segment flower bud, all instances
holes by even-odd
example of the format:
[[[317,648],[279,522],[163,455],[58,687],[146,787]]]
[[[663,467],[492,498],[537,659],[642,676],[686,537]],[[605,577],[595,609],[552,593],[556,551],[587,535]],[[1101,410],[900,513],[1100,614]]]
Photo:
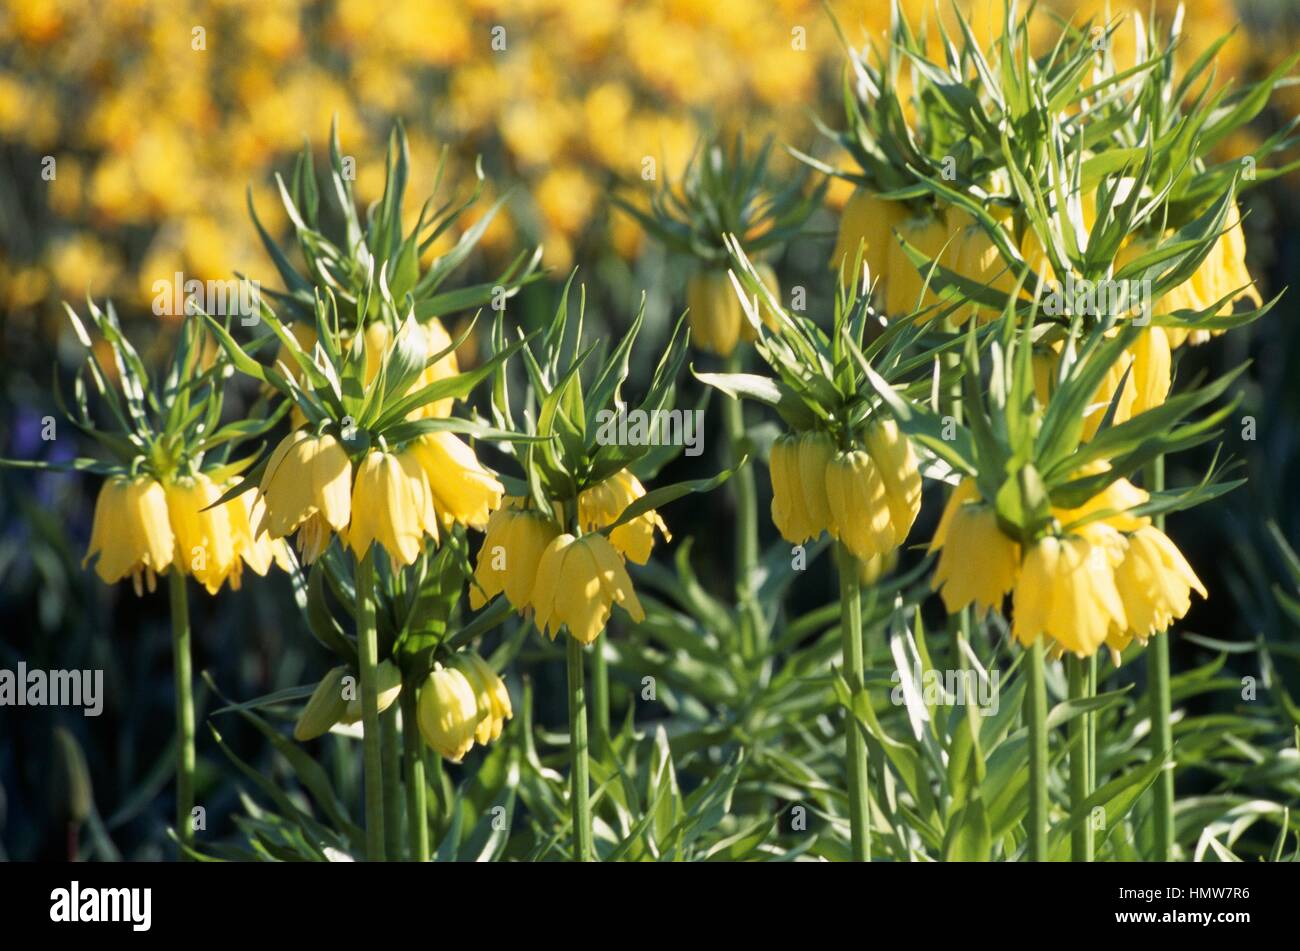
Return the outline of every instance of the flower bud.
[[[391,660],[385,660],[376,666],[376,688],[378,699],[378,711],[382,713],[397,699],[401,689],[401,674],[399,668]],[[346,723],[355,723],[361,721],[363,713],[360,692],[347,701],[347,709],[342,721]]]
[[[472,651],[465,651],[458,654],[453,662],[456,668],[464,674],[475,694],[479,717],[475,733],[475,741],[482,745],[495,740],[501,735],[505,720],[512,718],[512,708],[508,692],[502,679],[481,656]]]
[[[474,689],[461,671],[453,667],[443,667],[439,663],[429,675],[421,689],[418,704],[418,725],[426,744],[440,755],[454,762],[460,762],[473,745],[479,721],[479,711]]]
[[[295,739],[304,742],[325,734],[346,715],[348,704],[343,695],[343,681],[349,670],[343,665],[332,669],[323,677],[310,697],[297,722],[294,732]]]

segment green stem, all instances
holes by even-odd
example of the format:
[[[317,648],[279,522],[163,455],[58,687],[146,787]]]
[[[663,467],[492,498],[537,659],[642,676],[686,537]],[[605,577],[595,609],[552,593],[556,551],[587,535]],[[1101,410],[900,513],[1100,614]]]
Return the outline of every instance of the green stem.
[[[172,628],[176,734],[175,766],[176,784],[176,831],[182,845],[181,860],[189,860],[185,847],[193,845],[193,822],[195,755],[195,720],[193,698],[190,626],[185,575],[174,565],[169,572],[169,592]]]
[[[453,803],[444,790],[447,784],[442,757],[431,751],[427,751],[424,756],[425,771],[429,781],[429,786],[434,792],[435,799],[433,812],[436,818],[435,828],[440,836],[450,821]]]
[[[764,634],[764,626],[760,607],[755,597],[754,577],[758,560],[757,494],[753,465],[746,465],[730,478],[736,508],[734,545],[735,555],[735,589],[743,641],[742,646],[745,656],[754,657],[761,651],[760,640]],[[723,414],[730,466],[734,468],[742,458],[746,435],[743,403],[738,399],[724,399]],[[739,347],[727,360],[727,372],[741,372],[741,357]]]
[[[1169,763],[1172,751],[1170,673],[1170,650],[1168,632],[1159,632],[1149,642],[1149,707],[1152,724],[1152,755],[1156,760]],[[1154,784],[1154,848],[1153,861],[1166,862],[1172,859],[1174,835],[1173,811],[1174,793],[1174,777],[1170,768],[1160,770]],[[1156,458],[1148,467],[1149,491],[1153,493],[1164,490],[1164,460],[1162,456]],[[1164,529],[1164,518],[1159,514],[1154,520],[1157,527]]]
[[[1071,802],[1071,831],[1072,861],[1089,862],[1093,860],[1093,830],[1090,817],[1081,816],[1090,792],[1090,771],[1087,713],[1071,719],[1068,729],[1069,753],[1069,783]],[[1070,700],[1078,702],[1088,697],[1087,661],[1070,654],[1066,660]]]
[[[430,860],[430,845],[426,798],[427,794],[422,741],[418,728],[416,686],[404,684],[400,697],[402,720],[403,750],[405,765],[407,833],[415,861],[426,862]]]
[[[1048,741],[1046,725],[1047,703],[1044,673],[1043,642],[1040,638],[1035,640],[1029,650],[1027,690],[1025,696],[1025,718],[1028,723],[1030,744],[1029,755],[1029,794],[1027,855],[1031,861],[1045,861],[1047,856],[1048,797],[1047,784],[1048,754]]]
[[[1168,760],[1172,745],[1170,718],[1171,709],[1169,641],[1167,634],[1157,634],[1150,643],[1150,708],[1153,726],[1152,733],[1153,755],[1163,762]],[[1153,861],[1171,861],[1174,835],[1173,820],[1174,787],[1172,770],[1162,769],[1156,778],[1154,786],[1155,804],[1154,812],[1155,828]]]
[[[571,795],[574,861],[585,862],[593,860],[591,813],[590,808],[587,715],[584,678],[583,645],[570,634],[566,640],[566,652],[569,700],[571,780]]]
[[[1090,790],[1095,790],[1097,786],[1097,715],[1094,711],[1085,715],[1087,742],[1088,785]],[[1091,698],[1096,696],[1098,684],[1098,657],[1095,653],[1088,658],[1086,677],[1086,695]]]
[[[609,741],[610,733],[610,709],[608,660],[604,650],[604,637],[597,639],[591,652],[592,696],[595,747],[598,752],[604,750]]]
[[[396,860],[401,858],[403,853],[401,766],[401,753],[397,725],[398,706],[392,703],[380,716],[385,826],[385,852],[387,857]]]
[[[842,654],[845,675],[853,697],[857,698],[864,689],[864,665],[858,561],[841,541],[836,543],[840,579]],[[870,830],[867,779],[867,755],[864,737],[856,722],[855,717],[851,711],[845,718],[849,810],[851,830],[851,854],[854,861],[870,861]]]
[[[373,547],[357,563],[355,575],[357,640],[363,727],[363,771],[367,856],[372,861],[385,861],[385,829],[382,744],[380,732],[377,687],[378,646],[375,613]]]

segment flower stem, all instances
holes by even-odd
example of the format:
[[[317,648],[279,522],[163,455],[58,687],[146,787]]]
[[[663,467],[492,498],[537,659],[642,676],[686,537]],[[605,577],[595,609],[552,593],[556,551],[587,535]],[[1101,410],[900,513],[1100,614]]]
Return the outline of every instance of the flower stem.
[[[591,813],[590,809],[587,716],[584,676],[583,645],[570,634],[566,641],[566,651],[569,701],[571,780],[574,861],[585,862],[593,860]]]
[[[1170,655],[1168,632],[1159,632],[1149,642],[1148,692],[1152,725],[1151,741],[1153,758],[1161,762],[1169,762],[1172,749],[1170,675]],[[1154,848],[1153,861],[1166,862],[1171,860],[1174,836],[1173,812],[1174,792],[1174,778],[1171,768],[1159,771],[1154,784]],[[1164,490],[1165,477],[1163,456],[1158,456],[1148,467],[1149,492],[1155,493]],[[1157,515],[1154,520],[1157,527],[1164,529],[1164,515]]]
[[[1169,757],[1172,743],[1170,723],[1171,704],[1169,643],[1167,634],[1159,634],[1151,640],[1150,689],[1150,707],[1153,727],[1152,732],[1153,755],[1165,762]],[[1173,775],[1170,769],[1162,769],[1154,782],[1155,805],[1154,812],[1155,828],[1153,861],[1171,861],[1173,836]]]
[[[372,861],[385,861],[385,829],[382,751],[376,682],[378,657],[374,594],[373,547],[357,562],[355,579],[356,595],[356,616],[363,731],[363,770],[366,843],[367,857]]]
[[[1027,690],[1025,696],[1025,718],[1028,724],[1030,745],[1029,752],[1029,795],[1027,856],[1032,861],[1045,861],[1047,857],[1048,794],[1047,790],[1048,742],[1046,725],[1047,705],[1044,670],[1044,651],[1042,639],[1038,637],[1029,648]]]
[[[402,714],[403,749],[405,764],[407,827],[408,841],[411,845],[414,861],[427,862],[430,857],[430,846],[427,811],[425,770],[421,737],[418,728],[417,698],[415,685],[404,685],[399,697]]]
[[[757,496],[753,466],[749,465],[735,472],[730,480],[736,508],[734,545],[735,555],[735,588],[743,641],[742,646],[745,656],[753,657],[761,652],[760,640],[765,632],[761,611],[754,594],[753,581],[758,559]],[[742,458],[746,434],[743,403],[738,399],[724,399],[723,404],[723,418],[728,447],[728,462],[733,469]],[[741,372],[741,352],[738,347],[727,359],[727,372]]]
[[[1097,716],[1096,712],[1090,712],[1085,717],[1088,747],[1088,784],[1090,790],[1095,790],[1097,786]],[[1086,695],[1091,698],[1096,696],[1098,684],[1098,656],[1094,653],[1088,660],[1086,676]]]
[[[603,638],[598,638],[591,651],[592,696],[594,735],[594,747],[599,752],[604,750],[609,740],[610,733],[609,684],[608,661],[605,655]]]
[[[841,541],[837,543],[841,598],[841,625],[843,665],[852,696],[857,697],[864,689],[864,662],[862,636],[862,624],[858,561]],[[870,833],[867,779],[867,757],[865,739],[851,711],[845,718],[849,810],[851,833],[851,854],[854,861],[870,861]]]
[[[380,716],[385,826],[385,853],[391,859],[401,859],[403,851],[402,820],[401,757],[397,726],[398,705],[390,705]]]
[[[1088,714],[1082,714],[1071,720],[1068,727],[1069,753],[1069,783],[1071,802],[1071,829],[1072,861],[1089,862],[1093,860],[1094,845],[1091,818],[1081,816],[1091,789],[1090,782],[1091,770],[1089,748]],[[1066,659],[1070,700],[1078,702],[1089,696],[1088,661],[1071,655]]]
[[[172,628],[176,734],[175,766],[176,784],[176,831],[182,845],[181,857],[183,861],[190,859],[185,849],[193,844],[193,822],[195,755],[195,720],[193,698],[190,626],[185,575],[174,565],[169,572],[169,590]]]

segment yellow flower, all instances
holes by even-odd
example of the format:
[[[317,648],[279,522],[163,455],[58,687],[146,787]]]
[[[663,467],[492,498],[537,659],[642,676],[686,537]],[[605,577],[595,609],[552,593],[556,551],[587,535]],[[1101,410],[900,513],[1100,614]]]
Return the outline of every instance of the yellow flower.
[[[504,488],[491,472],[481,465],[473,449],[451,432],[432,432],[412,442],[408,448],[424,471],[443,525],[449,528],[452,521],[480,529],[486,528],[491,512],[500,507]]]
[[[151,592],[155,589],[156,575],[165,572],[171,564],[175,553],[175,541],[168,514],[165,490],[160,483],[145,475],[134,476],[115,475],[105,481],[97,498],[91,536],[82,567],[98,555],[94,570],[105,583],[113,584],[131,574],[137,594],[142,593],[144,581]]]
[[[953,269],[963,277],[1001,292],[1003,298],[1009,296],[1015,286],[1016,279],[988,232],[979,222],[973,221],[959,231],[955,241],[956,249]],[[954,310],[951,319],[956,326],[960,326],[976,314],[980,323],[985,323],[995,319],[1001,314],[1001,306],[995,308],[984,304],[972,303]]]
[[[365,386],[370,387],[393,343],[388,325],[381,320],[366,324],[362,340],[365,354]],[[432,383],[459,374],[459,366],[455,350],[428,364],[406,393],[412,393]],[[438,318],[431,318],[419,326],[426,337],[427,354],[430,359],[452,346],[453,340]],[[454,398],[444,398],[427,404],[407,414],[409,419],[430,418],[445,418],[451,414]],[[355,339],[350,346],[356,346]]]
[[[1173,314],[1181,310],[1201,311],[1208,307],[1209,302],[1203,300],[1198,285],[1198,272],[1191,279],[1167,292],[1156,305],[1160,314]],[[1190,337],[1196,338],[1202,335],[1208,340],[1208,334],[1203,331],[1193,331],[1180,326],[1167,326],[1161,328],[1167,337],[1171,348],[1182,346]]]
[[[304,321],[293,321],[284,325],[286,329],[309,358],[313,355],[318,338],[314,326]],[[301,380],[301,371],[296,361],[285,344],[281,343],[277,351],[276,366],[283,365],[284,369],[296,380]]]
[[[890,418],[871,423],[865,434],[866,448],[876,465],[885,486],[885,496],[895,534],[894,545],[902,545],[920,511],[922,485],[919,464],[913,445]]]
[[[1131,510],[1148,502],[1150,497],[1146,491],[1132,484],[1128,479],[1120,478],[1109,484],[1105,489],[1074,509],[1052,508],[1053,515],[1065,526],[1091,515],[1105,511],[1113,512],[1099,521],[1122,532],[1133,532],[1151,523],[1149,517],[1132,515]],[[1097,474],[1110,468],[1109,463],[1099,460],[1074,473],[1074,479]]]
[[[883,200],[870,191],[858,187],[849,199],[843,210],[836,245],[830,260],[832,270],[851,267],[860,241],[864,242],[862,261],[868,268],[872,281],[886,278],[890,249],[896,243],[892,230],[901,224],[906,214],[905,206],[898,202]]]
[[[521,499],[510,497],[505,500],[505,506],[493,513],[487,524],[485,538],[479,551],[475,571],[476,584],[469,587],[470,606],[476,610],[503,590],[511,605],[521,613],[528,607],[542,554],[551,541],[559,534],[559,529],[547,518],[537,511],[520,509]]]
[[[232,571],[237,570],[239,562],[226,505],[209,508],[221,496],[221,491],[206,474],[201,473],[194,477],[182,477],[166,485],[165,492],[169,516],[177,547],[176,566],[202,584],[210,594],[215,594]]]
[[[964,479],[951,494],[929,548],[931,552],[938,550],[940,554],[931,582],[931,589],[938,591],[948,613],[955,613],[973,602],[979,614],[1000,608],[1004,597],[1015,585],[1020,565],[1020,545],[1000,530],[994,509],[982,501],[973,479]]]
[[[1221,299],[1228,298],[1215,314],[1219,316],[1230,314],[1236,301],[1247,297],[1256,307],[1262,303],[1262,298],[1253,282],[1245,263],[1246,246],[1238,208],[1234,206],[1229,213],[1225,229],[1191,277],[1182,284],[1168,291],[1154,303],[1153,312],[1160,315],[1172,314],[1180,310],[1205,311]],[[1183,326],[1160,327],[1170,347],[1176,348],[1189,341],[1193,344],[1203,343],[1223,330],[1189,329]],[[1117,258],[1117,264],[1125,263],[1154,249],[1154,241],[1134,242],[1123,250]]]
[[[1078,535],[1062,538],[1047,536],[1030,545],[1014,588],[1012,633],[1025,647],[1041,636],[1049,637],[1062,648],[1081,656],[1090,656],[1105,642],[1112,627],[1124,628],[1126,624],[1124,605],[1116,588],[1113,546],[1094,538]]]
[[[1129,351],[1132,357],[1132,366],[1129,385],[1135,390],[1131,413],[1136,415],[1163,404],[1169,392],[1171,381],[1171,354],[1168,336],[1153,328],[1142,332]]]
[[[437,516],[433,496],[423,470],[411,452],[392,453],[373,451],[359,464],[351,501],[351,521],[346,538],[348,545],[359,558],[376,542],[384,548],[395,565],[405,566],[413,563],[420,554],[425,535],[438,538]]]
[[[867,452],[855,450],[837,453],[825,470],[825,486],[834,536],[845,544],[856,558],[864,562],[894,550],[895,534],[886,497],[886,489],[877,467]]]
[[[813,537],[828,529],[834,536],[836,532],[829,503],[826,480],[827,469],[836,452],[834,443],[829,434],[817,431],[804,432],[800,438],[798,450],[798,471],[805,507]]]
[[[807,504],[803,496],[803,485],[800,470],[800,437],[791,432],[774,439],[768,465],[772,474],[772,522],[785,540],[799,545],[821,533],[824,525],[814,525],[807,510]],[[826,479],[821,478],[822,486],[826,485]]]
[[[509,694],[502,679],[481,656],[471,650],[457,654],[453,663],[462,672],[474,691],[479,718],[475,733],[475,741],[481,745],[494,741],[500,736],[506,720],[512,718],[513,713]]]
[[[613,602],[620,603],[636,623],[644,620],[645,615],[622,560],[608,539],[599,534],[588,534],[579,538],[564,532],[548,545],[541,558],[531,598],[536,613],[535,624],[553,639],[563,625],[571,635],[584,644],[593,643],[607,624]]]
[[[898,563],[897,548],[889,553],[878,555],[870,559],[858,561],[859,584],[866,586],[874,585],[882,577],[894,569]]]
[[[473,746],[479,719],[479,711],[474,689],[463,673],[457,669],[436,664],[420,691],[417,712],[419,729],[427,745],[440,755],[454,762],[460,762]]]
[[[307,561],[312,561],[328,542],[329,531],[341,532],[351,519],[352,466],[347,454],[340,443],[331,435],[314,436],[303,430],[296,430],[280,442],[269,459],[260,484],[265,510],[256,528],[257,535],[267,532],[272,539],[283,538],[308,522],[306,539],[300,537],[299,542]]]
[[[436,382],[457,375],[460,371],[456,351],[452,350],[445,355],[428,365],[411,389],[417,390]],[[439,319],[434,317],[423,324],[427,337],[428,354],[431,359],[452,346],[453,340]],[[449,397],[433,401],[410,414],[414,418],[445,418],[451,415],[454,399]]]
[[[303,563],[309,565],[313,563],[324,553],[334,535],[330,526],[318,512],[308,517],[298,529],[296,545]]]
[[[291,571],[294,567],[283,539],[272,539],[264,532],[254,535],[253,526],[261,524],[265,503],[260,495],[243,493],[232,498],[226,506],[232,536],[237,554],[258,576],[265,576],[273,562],[283,570]],[[237,563],[232,571],[230,579],[232,589],[239,590],[241,570]],[[223,491],[228,491],[235,483],[230,483],[223,487]]]
[[[949,242],[950,230],[946,223],[937,216],[928,213],[908,218],[896,226],[899,235],[891,237],[886,269],[885,294],[885,310],[890,315],[910,314],[916,308],[929,270],[929,264],[923,265],[920,271],[908,257],[899,237],[905,240],[930,261],[938,261],[942,266],[953,269],[957,242]],[[931,288],[920,303],[920,307],[929,307],[936,301],[931,277]],[[963,227],[967,222],[963,220],[959,222]]]
[[[645,495],[645,488],[629,470],[623,469],[604,481],[583,491],[579,496],[578,507],[580,525],[584,531],[591,532],[611,524],[618,519],[630,504]],[[667,541],[671,538],[666,526],[656,511],[652,510],[613,530],[608,538],[619,552],[637,564],[646,564],[654,543],[654,532],[657,527]]]
[[[1045,291],[1050,289],[1047,285],[1056,279],[1054,269],[1039,236],[1033,227],[1027,227],[1021,240],[1019,250],[1022,258],[1032,272],[1026,279],[1025,288],[1031,295],[1039,278],[1043,281]]]
[[[692,341],[699,349],[726,357],[730,355],[739,341],[749,342],[755,339],[755,331],[743,313],[742,306],[726,270],[710,269],[695,273],[687,282],[688,319],[691,331]],[[762,282],[776,297],[780,294],[774,271],[767,264],[757,264],[756,270]],[[759,298],[759,316],[773,330],[779,325]]]
[[[1262,304],[1262,298],[1251,277],[1245,262],[1246,246],[1238,207],[1234,206],[1229,212],[1226,229],[1216,242],[1191,278],[1181,286],[1166,294],[1160,303],[1159,313],[1171,313],[1180,309],[1204,310],[1223,298],[1231,296],[1217,312],[1217,316],[1230,314],[1235,301],[1247,298],[1257,307]],[[1165,327],[1171,347],[1178,347],[1189,340],[1193,344],[1199,344],[1224,331],[1190,330],[1178,327]]]
[[[1194,589],[1203,598],[1208,595],[1205,588],[1177,547],[1166,534],[1153,526],[1147,525],[1129,535],[1126,555],[1115,571],[1116,586],[1123,603],[1128,623],[1114,645],[1121,651],[1133,635],[1144,643],[1151,635],[1167,630],[1173,620],[1184,617],[1190,606],[1190,592]]]
[[[364,385],[369,388],[377,376],[392,343],[389,327],[383,320],[376,320],[366,325],[360,339],[353,335],[348,350],[355,350],[358,345],[358,340],[364,351]]]
[[[1083,440],[1088,441],[1096,435],[1126,374],[1125,387],[1116,404],[1112,425],[1122,424],[1138,414],[1163,404],[1169,392],[1171,380],[1171,355],[1168,337],[1155,327],[1141,333],[1131,347],[1110,366],[1084,411]],[[1033,357],[1035,393],[1040,403],[1046,406],[1055,385],[1059,354],[1035,352]]]

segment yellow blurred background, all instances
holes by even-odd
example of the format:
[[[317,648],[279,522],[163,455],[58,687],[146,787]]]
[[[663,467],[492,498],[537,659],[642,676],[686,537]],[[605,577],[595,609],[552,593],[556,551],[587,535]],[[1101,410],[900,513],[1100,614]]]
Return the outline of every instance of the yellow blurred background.
[[[323,150],[331,118],[338,116],[344,152],[356,158],[356,194],[364,204],[380,197],[385,139],[394,117],[406,122],[414,164],[407,208],[412,223],[432,185],[439,153],[448,148],[456,182],[469,182],[475,156],[483,155],[490,199],[507,186],[520,185],[483,239],[486,255],[501,257],[522,244],[544,243],[544,264],[563,271],[599,252],[635,259],[643,238],[627,215],[611,215],[607,196],[613,176],[637,178],[648,155],[670,176],[681,170],[701,127],[777,133],[780,140],[808,149],[817,138],[810,112],[838,125],[838,87],[844,56],[828,12],[815,0],[518,0],[506,4],[489,0],[305,0],[111,0],[3,0],[0,4],[0,133],[7,183],[0,183],[0,306],[11,332],[22,332],[61,298],[114,297],[124,309],[147,306],[158,277],[226,278],[236,271],[273,279],[246,212],[245,188],[274,235],[286,226],[272,176],[307,139]],[[1245,27],[1221,55],[1219,79],[1241,78],[1267,68],[1291,49],[1294,37],[1269,4],[1235,6],[1223,0],[1193,0],[1184,3],[1185,56],[1193,56],[1232,28]],[[850,42],[879,41],[890,17],[888,2],[831,4]],[[981,37],[1002,14],[1002,0],[963,2]],[[1056,1],[1054,10],[1078,20],[1105,14],[1105,3]],[[933,3],[910,0],[902,4],[914,22],[937,16]],[[1160,0],[1155,6],[1168,23],[1178,5]],[[829,193],[832,205],[845,200],[839,186]],[[1039,16],[1037,29],[1051,32],[1050,18]],[[458,225],[472,225],[486,201]]]

